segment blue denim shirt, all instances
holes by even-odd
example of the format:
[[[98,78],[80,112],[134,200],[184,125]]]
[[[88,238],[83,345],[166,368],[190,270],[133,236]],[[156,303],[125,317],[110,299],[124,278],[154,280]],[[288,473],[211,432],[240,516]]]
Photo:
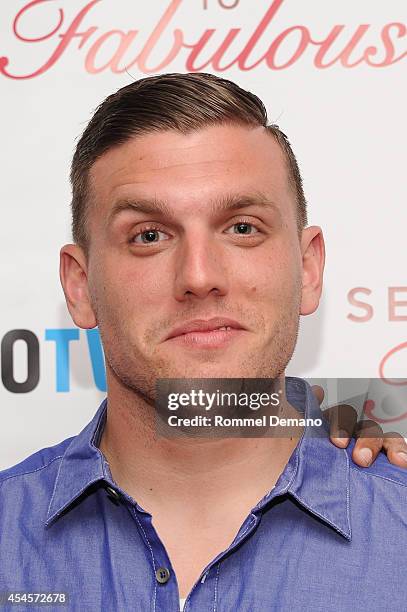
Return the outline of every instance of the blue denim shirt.
[[[204,568],[187,597],[185,612],[352,611],[407,611],[407,472],[389,463],[382,454],[370,468],[360,468],[349,459],[353,444],[346,450],[338,449],[329,442],[327,430],[319,434],[308,426],[275,486],[248,514],[233,542]],[[66,593],[70,602],[64,606],[54,603],[48,608],[54,610],[97,611],[176,612],[179,608],[178,586],[170,559],[152,524],[152,516],[113,481],[106,461],[98,446],[106,415],[105,399],[91,422],[77,435],[49,448],[42,449],[15,466],[0,472],[0,591],[4,600],[6,591],[33,593]],[[308,417],[322,416],[308,384],[300,379],[287,378],[287,398]],[[4,610],[43,609],[37,605],[5,605]]]

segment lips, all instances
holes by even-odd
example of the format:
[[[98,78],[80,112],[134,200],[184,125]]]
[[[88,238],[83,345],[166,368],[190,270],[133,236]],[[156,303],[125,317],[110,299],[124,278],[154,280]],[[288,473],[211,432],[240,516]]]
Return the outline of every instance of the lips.
[[[208,320],[199,320],[199,319],[190,321],[181,326],[174,328],[167,337],[166,340],[192,332],[207,332],[222,328],[239,329],[246,329],[238,321],[228,318],[216,317]]]

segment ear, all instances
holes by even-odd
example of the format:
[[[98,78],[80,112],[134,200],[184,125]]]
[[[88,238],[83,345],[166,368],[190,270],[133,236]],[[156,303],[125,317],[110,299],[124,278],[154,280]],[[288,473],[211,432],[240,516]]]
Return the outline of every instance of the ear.
[[[312,314],[318,307],[322,290],[323,278],[323,273],[325,261],[325,246],[321,228],[316,226],[311,226],[306,228],[302,232],[301,242],[302,264],[302,298],[300,311],[301,315],[305,315]]]
[[[97,324],[96,318],[92,308],[89,294],[87,272],[87,263],[85,255],[81,247],[75,244],[67,244],[62,247],[60,253],[60,280],[65,296],[68,309],[73,320],[78,327],[85,329],[94,328]]]

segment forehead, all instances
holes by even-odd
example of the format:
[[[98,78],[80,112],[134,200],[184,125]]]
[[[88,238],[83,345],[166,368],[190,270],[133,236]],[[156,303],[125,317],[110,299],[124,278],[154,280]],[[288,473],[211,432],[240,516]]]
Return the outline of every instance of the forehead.
[[[250,127],[234,125],[216,125],[185,134],[172,130],[147,134],[131,138],[126,142],[107,151],[93,165],[89,174],[91,191],[99,213],[107,213],[118,199],[137,197],[153,197],[168,201],[168,205],[181,206],[187,203],[195,209],[213,197],[219,196],[225,191],[249,192],[254,189],[260,189],[276,201],[286,215],[292,213],[293,194],[289,186],[286,160],[278,142],[262,127]]]

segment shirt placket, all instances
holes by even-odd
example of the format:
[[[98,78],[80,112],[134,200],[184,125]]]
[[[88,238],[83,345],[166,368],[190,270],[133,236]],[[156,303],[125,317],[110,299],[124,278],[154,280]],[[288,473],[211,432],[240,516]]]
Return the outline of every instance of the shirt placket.
[[[176,576],[167,552],[152,523],[152,516],[137,505],[133,503],[130,512],[136,523],[143,541],[149,552],[153,581],[152,604],[150,609],[154,612],[170,612],[179,610],[179,592]],[[251,513],[245,520],[231,545],[219,554],[204,568],[191,589],[185,601],[184,612],[210,610],[211,612],[217,609],[218,589],[218,582],[221,562],[226,555],[231,553],[245,540],[250,536],[257,527],[261,519],[261,512],[255,514]]]

